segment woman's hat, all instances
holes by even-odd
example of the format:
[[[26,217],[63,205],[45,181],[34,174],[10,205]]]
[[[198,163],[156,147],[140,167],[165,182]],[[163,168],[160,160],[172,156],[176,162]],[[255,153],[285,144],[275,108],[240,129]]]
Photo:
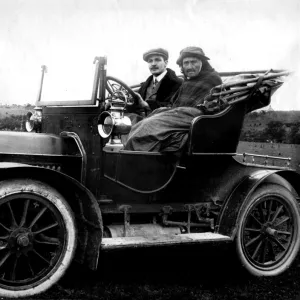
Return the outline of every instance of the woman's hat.
[[[190,46],[191,47],[187,47],[180,51],[180,55],[176,62],[178,65],[182,65],[182,62],[185,57],[196,57],[202,60],[209,60],[209,58],[205,56],[204,52],[200,47]]]

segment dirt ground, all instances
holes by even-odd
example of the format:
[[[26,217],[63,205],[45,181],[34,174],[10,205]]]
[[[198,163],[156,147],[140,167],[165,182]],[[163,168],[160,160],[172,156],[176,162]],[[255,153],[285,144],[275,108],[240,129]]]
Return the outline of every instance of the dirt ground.
[[[276,278],[252,278],[247,275],[237,262],[233,250],[216,245],[212,247],[205,246],[181,247],[169,247],[153,249],[138,249],[103,253],[100,260],[100,266],[97,272],[92,272],[73,264],[67,273],[61,281],[45,293],[29,299],[156,299],[211,300],[226,299],[230,300],[241,299],[300,300],[300,259],[284,274]]]

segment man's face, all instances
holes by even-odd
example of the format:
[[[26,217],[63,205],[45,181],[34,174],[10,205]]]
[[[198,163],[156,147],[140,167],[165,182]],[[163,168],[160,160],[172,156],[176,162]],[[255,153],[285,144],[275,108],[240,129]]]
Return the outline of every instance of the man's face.
[[[183,59],[182,69],[186,77],[190,78],[197,76],[200,72],[202,67],[202,61],[199,59],[195,57],[187,57]]]
[[[157,55],[153,55],[148,58],[148,66],[150,71],[154,76],[158,76],[166,70],[167,65],[168,61],[166,60],[161,56]]]

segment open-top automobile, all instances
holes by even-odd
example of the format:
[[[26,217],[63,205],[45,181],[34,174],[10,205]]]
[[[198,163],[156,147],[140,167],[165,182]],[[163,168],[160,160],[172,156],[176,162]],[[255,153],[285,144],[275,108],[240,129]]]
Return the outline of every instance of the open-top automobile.
[[[276,80],[288,72],[267,71],[244,72],[253,75],[237,80],[230,79],[212,90],[207,101],[200,108],[204,113],[192,121],[185,150],[180,154],[124,150],[122,137],[130,132],[131,124],[125,108],[134,104],[136,87],[130,87],[120,80],[106,74],[106,57],[96,57],[92,95],[90,100],[60,101],[45,101],[43,87],[47,79],[46,67],[43,65],[39,94],[34,111],[27,113],[26,132],[0,131],[0,297],[24,297],[44,292],[61,278],[73,259],[93,270],[97,269],[99,257],[104,250],[138,247],[147,247],[210,243],[234,243],[241,263],[249,273],[255,276],[277,276],[287,270],[295,260],[300,246],[300,213],[299,209],[300,175],[290,167],[290,158],[236,152],[245,114],[268,105],[273,91],[281,84]],[[220,73],[223,78],[244,73],[242,72]]]

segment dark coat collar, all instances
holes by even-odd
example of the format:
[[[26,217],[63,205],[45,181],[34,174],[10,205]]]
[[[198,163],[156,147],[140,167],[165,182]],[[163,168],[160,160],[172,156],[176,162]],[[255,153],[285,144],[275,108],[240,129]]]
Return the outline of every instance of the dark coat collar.
[[[174,94],[179,87],[182,83],[182,80],[179,79],[174,71],[168,68],[167,69],[167,73],[163,78],[161,81],[160,87],[159,87],[156,98],[156,102],[168,102],[173,94]],[[148,86],[151,84],[154,75],[150,75],[144,83],[142,83],[141,87],[138,92],[143,97],[141,98],[145,99]]]

